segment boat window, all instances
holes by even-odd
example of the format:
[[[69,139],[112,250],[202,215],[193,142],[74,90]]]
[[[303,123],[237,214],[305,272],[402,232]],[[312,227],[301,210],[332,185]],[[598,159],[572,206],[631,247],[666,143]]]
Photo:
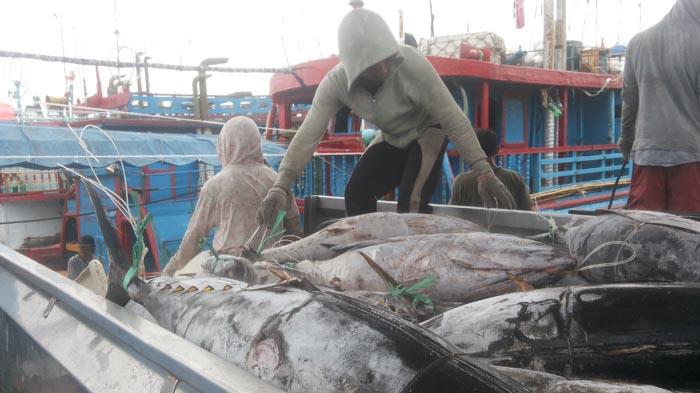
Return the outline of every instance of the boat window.
[[[264,108],[268,108],[269,104],[267,101],[263,100],[259,100],[258,103],[258,107],[262,109]]]
[[[223,109],[231,109],[235,108],[235,106],[234,102],[230,101],[227,101],[222,103],[221,102],[220,107]]]
[[[246,110],[251,109],[252,106],[250,101],[241,101],[240,106],[240,108]]]
[[[164,101],[159,101],[158,106],[160,108],[171,108],[172,106],[172,101],[168,100],[162,100]]]
[[[183,101],[181,104],[184,109],[188,110],[192,110],[193,108],[193,103],[189,101]]]

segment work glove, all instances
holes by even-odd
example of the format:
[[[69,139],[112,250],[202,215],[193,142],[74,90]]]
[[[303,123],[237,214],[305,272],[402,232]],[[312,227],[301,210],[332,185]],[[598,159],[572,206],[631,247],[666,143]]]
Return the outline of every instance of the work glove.
[[[273,185],[263,200],[262,204],[257,214],[257,221],[259,225],[269,228],[273,225],[278,212],[285,210],[291,197],[291,192],[283,186],[277,185]]]
[[[622,153],[624,161],[628,161],[630,158],[633,145],[633,140],[631,141],[621,136],[618,142],[618,148],[621,153]]]
[[[483,175],[478,178],[478,184],[477,188],[479,194],[486,208],[515,209],[516,205],[514,198],[504,184],[492,173],[489,175]]]
[[[515,209],[517,205],[513,196],[501,181],[496,177],[490,164],[484,159],[471,164],[477,175],[477,190],[480,197],[484,204],[488,208]]]

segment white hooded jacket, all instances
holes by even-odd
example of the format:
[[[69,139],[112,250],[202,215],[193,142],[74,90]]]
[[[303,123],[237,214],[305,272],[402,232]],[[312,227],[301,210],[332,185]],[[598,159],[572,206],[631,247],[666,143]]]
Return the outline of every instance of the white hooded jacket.
[[[255,123],[247,117],[240,116],[229,120],[223,127],[218,139],[217,152],[223,169],[203,185],[198,201],[179,249],[170,260],[165,273],[171,274],[185,265],[200,251],[199,241],[206,236],[212,228],[217,228],[212,246],[217,252],[232,255],[240,255],[244,244],[257,228],[256,214],[257,208],[275,180],[277,174],[265,165],[261,145],[261,138]],[[293,198],[287,208],[286,224],[298,218],[299,213]]]

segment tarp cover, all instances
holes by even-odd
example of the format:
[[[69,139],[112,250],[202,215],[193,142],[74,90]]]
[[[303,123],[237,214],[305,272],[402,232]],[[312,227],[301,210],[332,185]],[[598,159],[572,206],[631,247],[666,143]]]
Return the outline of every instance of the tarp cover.
[[[73,128],[78,135],[82,132],[82,137],[88,149],[99,161],[91,160],[94,167],[103,167],[122,159],[124,163],[139,167],[158,162],[162,162],[174,165],[185,165],[196,161],[215,166],[220,165],[216,151],[217,135],[173,134],[122,131],[105,131],[114,141],[116,149],[107,136],[95,128]],[[88,159],[76,136],[72,130],[66,127],[36,126],[14,123],[0,123],[0,167],[56,168],[60,164],[71,167],[89,167]],[[276,167],[286,149],[272,143],[263,143],[263,151],[266,159],[271,166]]]

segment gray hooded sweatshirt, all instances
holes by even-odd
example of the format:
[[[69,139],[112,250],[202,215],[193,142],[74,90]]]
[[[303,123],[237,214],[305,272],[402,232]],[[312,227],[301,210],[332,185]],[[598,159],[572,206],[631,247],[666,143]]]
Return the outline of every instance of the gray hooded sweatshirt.
[[[422,136],[429,127],[440,124],[461,155],[471,166],[480,161],[479,171],[490,171],[471,124],[454,100],[442,80],[427,59],[413,48],[399,45],[392,35],[390,29],[379,15],[366,9],[355,9],[348,13],[340,24],[338,35],[340,63],[329,72],[320,83],[307,117],[296,134],[282,162],[276,184],[289,188],[312,155],[330,120],[344,104],[361,117],[377,125],[381,130],[374,142],[382,141],[399,148],[404,148]],[[365,69],[391,56],[395,56],[395,60],[386,79],[374,95],[355,82]]]
[[[627,49],[624,73],[622,138],[634,142],[631,157],[637,165],[671,166],[700,161],[700,0],[678,0],[670,12],[657,24],[632,38]]]

